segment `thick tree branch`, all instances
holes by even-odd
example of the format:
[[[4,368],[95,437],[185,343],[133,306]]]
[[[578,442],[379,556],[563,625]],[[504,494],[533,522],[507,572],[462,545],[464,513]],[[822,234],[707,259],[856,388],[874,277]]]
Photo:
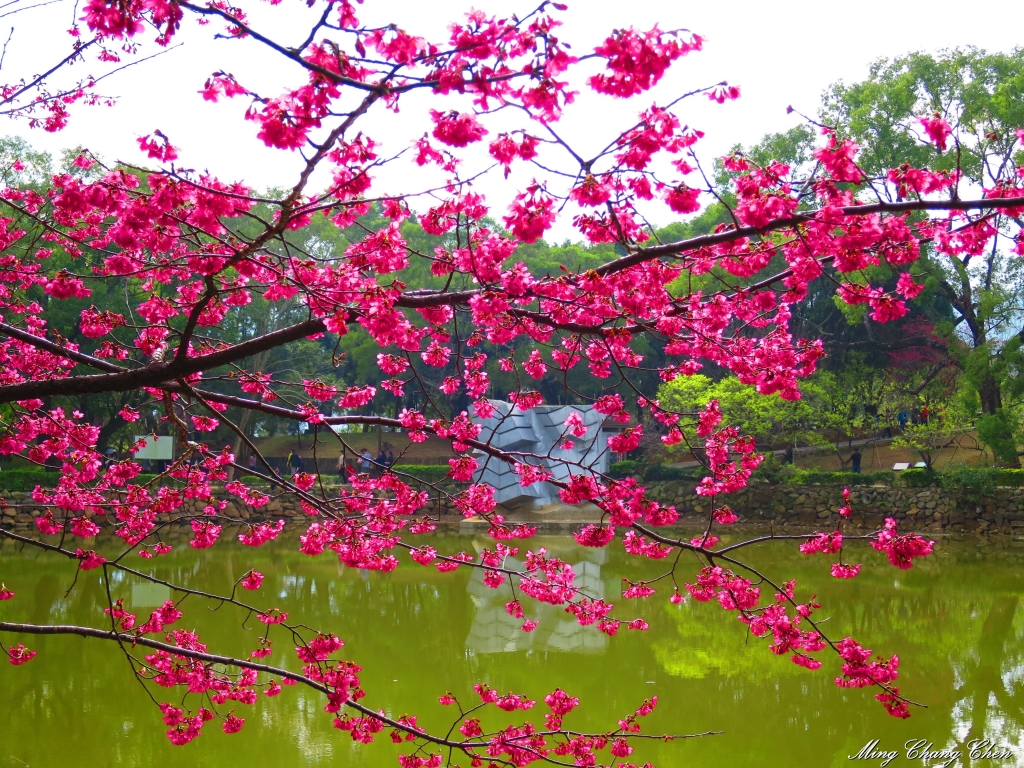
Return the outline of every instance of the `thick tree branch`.
[[[703,247],[718,245],[801,225],[815,221],[817,212],[809,212],[771,221],[766,227],[744,227],[696,237],[670,243],[638,249],[633,253],[605,264],[593,270],[600,275],[612,274],[652,259],[667,256],[672,256]],[[902,213],[927,210],[934,211],[948,211],[987,210],[1010,207],[1024,207],[1024,198],[988,198],[976,200],[925,200],[845,206],[837,210],[845,216],[863,216],[878,213]]]
[[[156,362],[141,368],[114,373],[25,382],[0,388],[0,403],[55,396],[66,396],[135,389],[143,387],[154,387],[204,371],[216,368],[324,331],[325,327],[322,320],[312,319],[211,353],[174,360],[170,363]],[[11,335],[5,328],[0,328],[0,334]],[[36,343],[22,337],[21,340]]]

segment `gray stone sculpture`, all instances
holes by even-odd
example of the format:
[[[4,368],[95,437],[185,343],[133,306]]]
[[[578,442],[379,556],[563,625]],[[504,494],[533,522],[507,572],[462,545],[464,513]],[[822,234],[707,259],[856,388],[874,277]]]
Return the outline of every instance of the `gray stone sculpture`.
[[[507,401],[489,400],[497,413],[489,419],[473,419],[483,427],[479,439],[499,449],[530,454],[540,458],[518,457],[521,461],[540,466],[553,474],[555,480],[566,481],[571,474],[607,472],[609,464],[607,437],[602,428],[605,417],[591,406],[580,405],[560,406],[540,406],[524,411]],[[495,500],[502,504],[513,506],[532,503],[537,506],[559,502],[557,489],[548,483],[538,483],[525,487],[520,486],[518,477],[507,464],[481,453],[475,457],[481,466],[474,475],[474,481],[489,484],[495,488]],[[575,437],[566,430],[564,423],[573,411],[579,414],[588,431],[584,437]],[[572,445],[571,449],[563,448],[561,444],[567,436]]]

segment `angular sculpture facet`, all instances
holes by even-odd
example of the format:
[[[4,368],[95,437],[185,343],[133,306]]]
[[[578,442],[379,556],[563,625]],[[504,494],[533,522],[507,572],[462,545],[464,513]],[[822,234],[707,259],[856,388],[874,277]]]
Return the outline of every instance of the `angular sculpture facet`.
[[[474,418],[483,428],[479,439],[500,450],[512,452],[519,461],[539,466],[552,474],[555,481],[567,481],[570,474],[607,473],[609,466],[607,436],[602,428],[605,417],[592,406],[579,405],[561,406],[539,406],[524,411],[508,401],[489,400],[497,413],[488,419]],[[537,483],[524,487],[519,484],[519,478],[505,462],[481,454],[478,458],[481,467],[474,473],[474,482],[488,484],[495,488],[494,498],[498,503],[513,506],[532,504],[536,506],[558,503],[557,488],[548,483]],[[579,415],[587,431],[583,437],[575,437],[564,424],[573,412]]]

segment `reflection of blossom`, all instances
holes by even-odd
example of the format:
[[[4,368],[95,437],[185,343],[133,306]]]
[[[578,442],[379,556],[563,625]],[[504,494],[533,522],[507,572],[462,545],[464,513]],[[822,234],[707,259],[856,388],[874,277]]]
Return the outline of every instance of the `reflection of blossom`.
[[[466,590],[477,609],[466,642],[466,649],[480,654],[501,653],[528,650],[585,653],[601,653],[606,649],[608,638],[593,626],[583,627],[561,606],[549,605],[530,600],[525,603],[525,624],[522,610],[508,610],[506,606],[513,598],[511,588],[507,580],[496,589],[485,585],[485,572],[476,568]],[[607,558],[607,550],[587,550],[579,553],[587,558],[572,566],[576,576],[573,585],[591,598],[604,599],[606,590],[601,577],[601,566]],[[524,570],[522,561],[509,557],[505,559],[505,567],[514,570]]]

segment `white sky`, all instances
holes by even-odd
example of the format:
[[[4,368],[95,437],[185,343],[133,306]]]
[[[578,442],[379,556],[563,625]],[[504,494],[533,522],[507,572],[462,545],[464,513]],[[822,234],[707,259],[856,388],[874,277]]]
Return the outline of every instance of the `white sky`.
[[[855,81],[866,76],[869,64],[878,57],[972,45],[992,51],[1008,51],[1018,44],[1024,23],[1024,4],[1018,0],[993,0],[977,5],[866,0],[853,4],[751,0],[699,4],[650,0],[569,0],[562,36],[578,52],[587,52],[616,27],[690,29],[706,38],[704,51],[680,59],[654,91],[627,102],[582,94],[559,129],[571,144],[596,148],[634,120],[637,112],[655,101],[662,103],[687,90],[725,80],[742,88],[741,100],[718,106],[699,96],[678,109],[683,121],[707,134],[697,148],[705,164],[737,143],[754,143],[767,132],[783,130],[797,123],[797,115],[786,115],[787,104],[811,115],[817,111],[823,89],[837,80]],[[56,152],[62,147],[83,145],[109,160],[145,163],[134,139],[159,127],[179,149],[182,166],[209,170],[224,180],[242,180],[258,188],[291,185],[299,162],[297,154],[268,149],[255,139],[256,125],[240,119],[248,101],[204,102],[197,92],[211,73],[223,68],[266,96],[298,83],[297,72],[255,41],[214,41],[215,24],[201,29],[187,18],[178,39],[185,44],[156,59],[124,71],[100,85],[101,92],[119,97],[116,107],[74,108],[68,128],[56,135],[30,130],[22,123],[9,123],[2,131],[24,135],[36,147]],[[6,83],[42,70],[65,54],[73,0],[62,1],[5,18],[15,29],[3,63],[2,78]],[[530,2],[442,0],[367,0],[358,13],[365,23],[395,22],[410,33],[443,40],[445,26],[473,5],[489,13],[527,12],[534,7]],[[395,152],[424,131],[426,110],[436,99],[409,100],[399,117],[380,111],[362,128]],[[303,38],[305,3],[286,0],[276,8],[256,2],[246,5],[253,25],[292,46]],[[533,171],[503,181],[499,173],[477,184],[499,216],[517,189],[527,183]],[[409,163],[381,175],[376,191],[397,192],[426,182],[409,180]],[[556,239],[573,235],[567,217],[554,232]],[[92,60],[76,67],[76,76],[100,70]],[[156,46],[147,42],[141,55],[156,52]],[[489,124],[492,135],[500,131],[500,121]],[[443,109],[462,105],[445,102]]]

